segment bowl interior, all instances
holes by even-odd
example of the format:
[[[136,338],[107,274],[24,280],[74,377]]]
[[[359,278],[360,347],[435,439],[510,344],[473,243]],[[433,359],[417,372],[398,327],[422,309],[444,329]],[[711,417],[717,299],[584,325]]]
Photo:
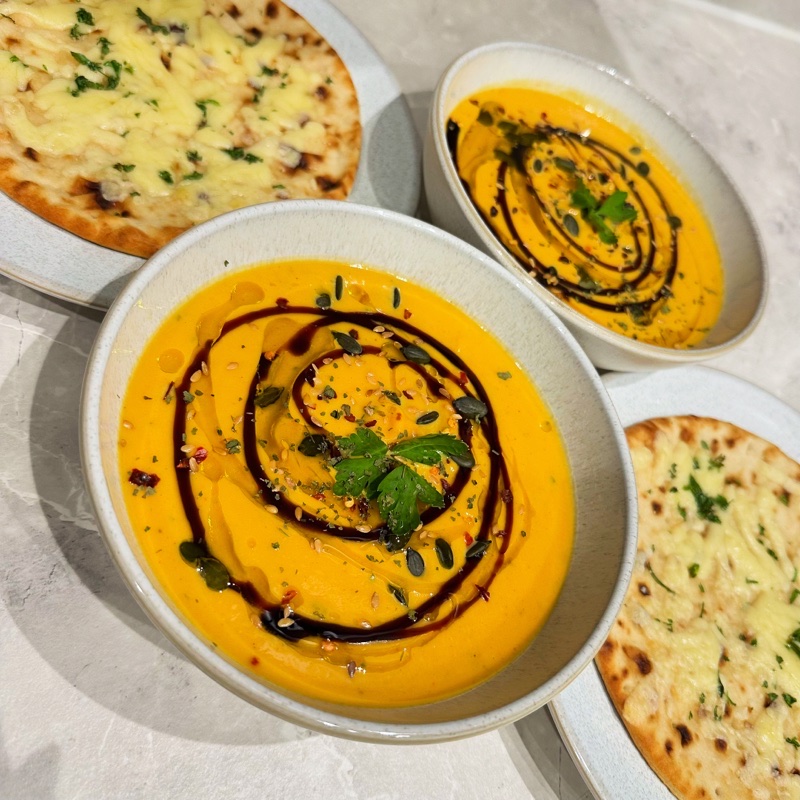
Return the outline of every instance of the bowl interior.
[[[753,327],[763,309],[766,280],[763,250],[750,214],[729,178],[692,135],[664,110],[611,70],[555,49],[518,43],[502,43],[479,48],[458,59],[443,76],[434,98],[431,120],[435,151],[450,190],[487,251],[520,274],[528,274],[502,246],[474,208],[462,186],[448,152],[444,134],[449,115],[461,100],[485,88],[511,84],[526,85],[563,95],[585,105],[588,110],[640,135],[643,142],[659,154],[670,171],[684,183],[711,225],[722,260],[726,293],[720,317],[706,339],[691,350],[673,351],[635,341],[596,324],[568,306],[528,277],[529,284],[574,330],[587,331],[623,348],[665,356],[668,352],[678,361],[716,355],[719,349],[739,341]]]
[[[570,335],[518,279],[473,248],[432,227],[392,213],[335,202],[301,201],[255,207],[234,212],[187,232],[150,260],[119,297],[103,324],[91,359],[84,392],[82,443],[85,471],[104,537],[129,586],[157,625],[200,667],[240,696],[287,719],[333,733],[377,740],[385,738],[428,740],[458,737],[509,722],[547,701],[585,665],[600,646],[622,600],[635,546],[634,484],[623,434],[595,372]],[[388,710],[359,708],[310,700],[254,679],[208,645],[174,609],[153,578],[127,517],[122,489],[117,479],[117,444],[121,404],[129,376],[146,341],[176,306],[219,275],[257,263],[302,256],[368,265],[430,288],[467,311],[480,325],[500,339],[532,379],[553,412],[567,447],[576,493],[577,525],[574,552],[566,583],[548,623],[522,656],[486,683],[457,698],[420,706]]]

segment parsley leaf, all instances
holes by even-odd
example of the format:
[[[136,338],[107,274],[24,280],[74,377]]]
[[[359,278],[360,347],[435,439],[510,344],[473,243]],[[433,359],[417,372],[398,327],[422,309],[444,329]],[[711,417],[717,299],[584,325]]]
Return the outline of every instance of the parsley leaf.
[[[610,227],[605,223],[607,219],[615,224],[635,220],[637,216],[637,212],[635,208],[626,202],[627,193],[618,190],[614,192],[601,203],[592,193],[581,178],[577,178],[577,187],[572,191],[570,201],[571,206],[580,210],[583,218],[590,223],[602,242],[606,244],[616,244],[617,237]]]
[[[402,440],[392,447],[393,453],[406,459],[427,465],[434,465],[440,462],[442,456],[466,457],[469,453],[469,449],[465,442],[449,434],[440,433]]]
[[[435,488],[409,467],[402,465],[394,468],[379,484],[377,502],[381,515],[393,533],[400,538],[408,537],[420,523],[418,501],[439,508],[444,507],[444,498]]]
[[[362,427],[357,429],[354,433],[347,437],[339,438],[338,443],[339,448],[345,458],[367,456],[365,457],[376,458],[384,457],[387,453],[388,447],[371,429]]]
[[[141,8],[137,7],[136,12],[137,17],[142,21],[151,32],[159,32],[165,34],[169,34],[169,28],[166,26],[154,23],[151,17],[142,10]]]
[[[363,493],[370,499],[374,499],[378,494],[377,486],[391,466],[391,461],[387,458],[388,446],[368,428],[359,428],[352,435],[337,439],[338,448],[344,457],[336,466],[336,480],[332,490],[335,495],[356,497]]]
[[[723,510],[727,508],[729,504],[726,498],[720,495],[713,498],[705,494],[694,476],[690,474],[688,483],[684,488],[692,493],[696,503],[698,516],[711,522],[720,523],[720,519],[715,510],[715,505]]]

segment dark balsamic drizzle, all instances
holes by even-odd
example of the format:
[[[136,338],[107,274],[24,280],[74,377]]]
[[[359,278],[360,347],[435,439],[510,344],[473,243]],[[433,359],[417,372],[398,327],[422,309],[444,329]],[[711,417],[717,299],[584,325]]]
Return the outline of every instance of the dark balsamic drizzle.
[[[564,278],[552,267],[539,260],[526,244],[517,227],[505,193],[509,166],[505,161],[498,161],[496,203],[513,239],[525,258],[521,258],[498,237],[504,247],[538,283],[558,295],[597,309],[615,313],[645,311],[664,303],[672,294],[671,287],[677,274],[678,252],[677,231],[671,227],[670,234],[668,266],[662,279],[643,297],[634,297],[633,293],[652,273],[656,249],[653,219],[629,174],[635,175],[636,179],[647,181],[657,198],[665,216],[671,219],[672,213],[661,191],[651,178],[637,171],[636,164],[624,154],[601,142],[565,128],[541,124],[535,130],[544,137],[560,139],[570,151],[576,164],[589,159],[582,158],[584,150],[588,150],[622,178],[630,195],[636,199],[643,218],[643,229],[637,225],[634,229],[635,256],[631,263],[622,267],[608,263],[585,250],[548,210],[544,201],[535,189],[530,174],[525,173],[526,191],[533,199],[561,241],[566,243],[575,254],[602,269],[633,275],[619,288],[605,287],[590,290]],[[446,128],[446,140],[453,163],[458,171],[458,145],[460,126],[450,118]],[[494,229],[492,222],[477,204],[467,181],[461,178],[462,186],[488,227]],[[626,166],[622,171],[614,165],[613,158]],[[516,163],[525,163],[520,157]]]
[[[416,371],[433,396],[445,388],[443,380],[454,382],[470,397],[466,387],[469,382],[489,409],[489,414],[480,422],[489,448],[490,474],[480,531],[475,541],[496,541],[497,551],[491,571],[473,597],[455,604],[446,614],[439,611],[462,587],[480,563],[481,558],[471,558],[427,601],[414,610],[414,615],[404,614],[371,629],[341,625],[309,618],[291,612],[291,625],[277,626],[284,617],[284,605],[268,602],[251,583],[230,578],[229,588],[240,593],[245,601],[258,610],[263,628],[289,641],[298,641],[310,636],[351,643],[396,640],[430,633],[441,629],[460,616],[478,600],[488,598],[488,589],[502,566],[510,542],[513,517],[513,502],[504,491],[510,487],[508,470],[501,453],[500,441],[490,402],[478,377],[456,353],[404,320],[376,312],[338,312],[334,310],[290,305],[282,299],[276,306],[249,312],[226,322],[217,338],[202,345],[177,386],[173,432],[173,445],[175,465],[182,459],[186,432],[186,400],[183,392],[191,392],[191,377],[204,363],[209,363],[211,350],[224,337],[241,326],[269,317],[284,314],[312,315],[316,318],[298,331],[279,349],[296,356],[306,355],[316,332],[343,324],[371,329],[380,324],[394,331],[393,340],[402,347],[417,339],[424,342],[431,356],[428,368],[410,361],[388,359],[392,369],[401,364]],[[308,531],[351,541],[377,541],[390,532],[380,527],[364,534],[351,527],[334,525],[303,510],[296,516],[298,507],[270,484],[259,457],[255,421],[255,397],[260,385],[267,380],[272,362],[262,354],[250,384],[242,422],[243,453],[247,467],[265,504],[275,504],[281,518]],[[192,490],[190,470],[175,468],[182,505],[195,543],[209,552],[204,524]],[[325,359],[341,359],[345,352],[334,347],[298,372],[290,393],[306,424],[319,431],[302,399],[303,383],[313,383],[315,372],[312,365],[320,367]],[[468,487],[471,471],[460,467],[453,482],[444,487],[445,509],[428,508],[421,515],[422,524],[429,524],[445,512]],[[463,418],[459,423],[459,437],[470,446],[474,423]],[[493,523],[501,501],[506,508],[505,527],[493,537]],[[385,352],[375,346],[364,346],[364,355]],[[437,356],[437,352],[455,366],[455,373]]]

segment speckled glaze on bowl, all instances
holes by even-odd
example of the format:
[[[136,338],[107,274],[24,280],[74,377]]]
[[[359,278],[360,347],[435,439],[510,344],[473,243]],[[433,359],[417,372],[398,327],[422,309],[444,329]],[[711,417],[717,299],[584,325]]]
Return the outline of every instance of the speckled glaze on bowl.
[[[475,48],[457,59],[443,74],[434,94],[423,155],[425,191],[433,223],[487,252],[516,274],[564,321],[596,366],[617,370],[644,370],[692,363],[722,355],[745,339],[757,324],[766,302],[766,264],[762,244],[748,210],[729,178],[691,134],[663,109],[611,69],[562,51],[534,44],[503,42]],[[503,246],[477,212],[460,181],[446,144],[446,122],[458,102],[482,89],[510,84],[527,84],[546,91],[582,97],[591,102],[593,111],[623,124],[626,119],[689,189],[711,225],[721,255],[725,284],[725,298],[720,317],[704,341],[692,349],[676,350],[640,342],[608,329],[576,311],[539,284]]]
[[[636,547],[636,514],[634,482],[624,435],[600,381],[588,359],[560,322],[517,277],[467,244],[427,224],[390,212],[333,201],[289,201],[241,209],[189,230],[151,258],[118,297],[104,321],[89,359],[82,398],[81,447],[84,474],[104,540],[130,590],[156,625],[197,666],[239,696],[280,717],[319,731],[368,741],[431,742],[477,734],[520,718],[549,700],[585,667],[603,642],[623,599]],[[374,709],[316,701],[258,680],[213,648],[175,608],[154,579],[129,522],[117,470],[117,444],[122,400],[131,371],[147,341],[177,305],[222,274],[231,274],[255,263],[299,257],[321,258],[371,266],[426,287],[462,308],[502,342],[538,387],[562,431],[574,480],[577,516],[574,552],[565,584],[554,611],[540,634],[520,657],[481,686],[449,700],[406,708]]]

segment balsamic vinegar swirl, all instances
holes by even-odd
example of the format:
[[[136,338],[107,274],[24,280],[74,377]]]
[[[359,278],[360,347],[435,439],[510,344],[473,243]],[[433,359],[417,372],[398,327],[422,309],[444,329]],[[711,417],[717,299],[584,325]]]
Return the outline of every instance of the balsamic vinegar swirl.
[[[562,277],[556,268],[541,261],[534,253],[519,230],[508,197],[511,172],[515,166],[498,159],[496,177],[497,191],[495,202],[523,257],[511,248],[505,247],[529,273],[544,287],[574,301],[602,310],[616,312],[632,312],[637,315],[665,302],[671,297],[678,264],[678,240],[676,227],[671,227],[667,247],[669,253],[667,269],[652,286],[641,292],[642,283],[652,275],[655,252],[654,211],[643,202],[632,176],[647,182],[659,200],[659,213],[668,218],[676,218],[659,188],[648,176],[637,173],[637,165],[628,156],[612,147],[575,131],[548,125],[536,125],[536,131],[541,135],[536,144],[544,148],[554,139],[560,140],[571,155],[577,171],[591,172],[591,155],[599,159],[609,172],[616,172],[635,201],[640,218],[633,230],[633,248],[635,255],[626,266],[619,267],[588,251],[557,217],[551,214],[545,201],[535,185],[531,174],[537,151],[531,148],[517,146],[512,154],[516,165],[521,165],[524,171],[525,190],[541,211],[541,234],[548,237],[552,230],[566,245],[567,257],[574,261],[585,260],[602,269],[627,276],[621,286],[588,287]],[[447,125],[447,141],[454,164],[458,167],[458,141],[461,127],[451,119]],[[492,218],[484,213],[475,201],[469,182],[462,179],[462,185],[488,226],[494,227]]]
[[[686,187],[655,152],[631,131],[606,118],[613,110],[593,111],[603,105],[589,98],[581,103],[539,89],[511,86],[486,89],[462,100],[452,111],[445,128],[446,145],[464,191],[488,229],[503,248],[537,282],[573,310],[619,334],[653,344],[674,348],[692,347],[701,342],[714,325],[722,308],[724,283],[720,256],[708,221]]]
[[[248,471],[258,486],[257,491],[264,504],[276,506],[278,517],[308,533],[358,541],[374,541],[388,539],[389,531],[382,526],[365,533],[353,527],[336,525],[294,504],[267,479],[256,435],[256,393],[268,379],[274,359],[283,351],[301,360],[288,394],[308,428],[324,435],[324,430],[315,423],[302,398],[302,384],[313,382],[314,366],[319,367],[323,360],[339,361],[346,354],[338,346],[305,363],[301,358],[309,352],[313,338],[336,324],[371,330],[378,324],[394,332],[393,340],[402,346],[421,340],[432,359],[427,366],[404,360],[388,360],[392,370],[401,364],[414,370],[434,396],[443,392],[445,379],[459,386],[465,395],[480,398],[490,410],[478,424],[464,418],[459,421],[459,437],[470,446],[474,425],[481,424],[489,449],[490,474],[477,541],[495,541],[491,571],[470,597],[444,610],[453,595],[467,585],[482,558],[471,558],[427,600],[416,608],[413,620],[407,612],[381,625],[367,629],[324,621],[291,612],[291,624],[277,625],[286,616],[283,604],[270,602],[250,583],[230,578],[228,587],[241,594],[259,613],[263,629],[286,640],[297,641],[310,636],[351,643],[398,640],[438,631],[460,616],[480,598],[487,599],[489,588],[503,564],[511,539],[514,505],[508,469],[503,457],[491,403],[478,377],[460,356],[403,319],[377,312],[341,312],[331,309],[291,305],[279,300],[276,306],[245,313],[226,322],[216,339],[204,342],[176,384],[173,435],[174,464],[180,464],[187,430],[186,395],[192,389],[191,376],[209,362],[212,349],[232,331],[263,319],[283,315],[307,315],[316,317],[283,343],[271,360],[262,355],[251,381],[242,419],[243,452]],[[175,467],[181,501],[195,544],[209,554],[204,523],[192,490],[190,470]],[[445,508],[429,508],[420,514],[423,524],[429,524],[446,512],[468,487],[470,470],[459,466],[455,481],[444,492]],[[501,502],[505,508],[505,522],[503,530],[492,529]],[[382,352],[376,346],[364,346],[364,355]],[[471,383],[475,394],[466,389]]]

